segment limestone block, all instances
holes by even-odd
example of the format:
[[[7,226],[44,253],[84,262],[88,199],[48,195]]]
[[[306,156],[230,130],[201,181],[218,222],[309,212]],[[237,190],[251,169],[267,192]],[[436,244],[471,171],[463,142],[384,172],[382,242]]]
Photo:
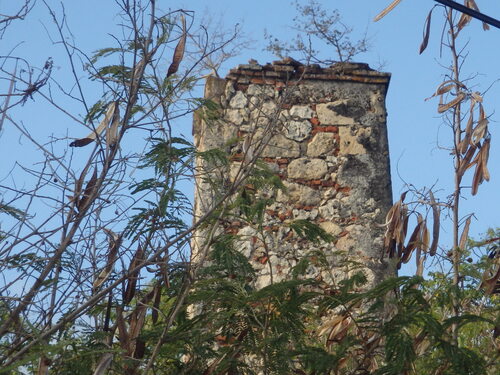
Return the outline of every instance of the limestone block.
[[[321,156],[331,154],[335,149],[335,139],[333,134],[325,132],[317,133],[308,145],[307,150],[307,155],[313,157]]]
[[[199,134],[200,144],[198,147],[200,151],[204,151],[209,150],[215,148],[224,148],[226,140],[232,139],[237,136],[237,127],[226,123],[222,121],[215,121],[205,125],[204,126],[200,135]]]
[[[285,136],[290,139],[297,141],[301,141],[309,137],[312,129],[312,125],[309,121],[305,120],[306,121],[292,121],[288,122],[285,126]]]
[[[273,97],[274,95],[274,89],[272,86],[266,85],[262,85],[250,84],[246,92],[247,95],[255,96],[268,97]]]
[[[272,136],[264,149],[261,155],[263,157],[285,157],[283,158],[292,157],[298,157],[300,154],[300,147],[298,143],[292,140],[288,139],[284,136],[280,134]]]
[[[340,105],[344,105],[345,100],[341,100],[333,102],[318,104],[316,107],[317,114],[319,120],[322,125],[352,125],[355,123],[354,119],[350,117],[346,117],[339,114],[333,109]]]
[[[380,256],[380,252],[382,248],[382,237],[377,237],[372,228],[362,225],[348,225],[345,229],[348,234],[342,237],[337,241],[336,246],[339,250],[349,252],[353,255],[360,257],[368,256],[376,258]]]
[[[225,119],[232,124],[236,125],[240,125],[248,121],[249,118],[248,113],[246,109],[226,109]]]
[[[353,136],[353,130],[349,127],[339,127],[339,133],[340,143],[339,148],[341,154],[349,154],[353,155],[360,154],[364,154],[367,152],[364,146],[358,142],[359,138],[370,136],[371,132],[371,128],[361,128],[356,131]]]
[[[384,105],[385,101],[383,94],[379,91],[378,90],[376,91],[371,93],[370,98],[370,105],[374,113],[383,115],[385,118],[385,109]]]
[[[240,177],[241,175],[242,166],[242,162],[232,162],[230,166],[229,175],[230,181],[233,182],[236,180],[236,177]]]
[[[326,221],[321,223],[320,222],[320,226],[324,231],[333,236],[337,236],[342,232],[342,228],[337,224],[334,223],[330,221]]]
[[[319,213],[318,209],[313,209],[309,211],[305,210],[294,209],[293,211],[294,219],[297,220],[312,220],[316,219]]]
[[[239,109],[244,108],[245,108],[248,102],[248,100],[244,93],[240,91],[238,91],[233,97],[230,101],[230,107]]]
[[[258,235],[258,231],[251,227],[247,226],[240,229],[238,235],[239,240],[237,240],[235,244],[245,257],[250,258],[255,251],[256,251],[256,247],[255,243],[251,239],[252,237]]]
[[[318,205],[321,199],[320,192],[308,186],[291,182],[286,182],[285,180],[284,184],[287,190],[286,192],[278,191],[277,202],[289,202],[303,205],[307,206]]]
[[[324,160],[320,159],[303,158],[299,158],[292,161],[288,166],[288,174],[289,178],[306,179],[320,179],[327,173],[328,169],[327,164]]]
[[[284,123],[290,121],[291,119],[290,113],[289,110],[285,110],[287,109],[283,110],[282,110],[279,115],[279,120]]]
[[[329,220],[340,217],[339,216],[339,209],[340,203],[336,200],[330,200],[324,205],[319,208],[319,212],[322,218]]]
[[[294,117],[297,117],[303,119],[309,119],[314,116],[313,115],[314,113],[310,107],[305,105],[295,105],[290,109],[289,114]]]
[[[261,289],[271,284],[271,277],[269,273],[261,273],[257,279],[255,283],[255,288],[257,289]]]
[[[234,90],[234,84],[230,81],[226,83],[226,88],[225,86],[224,94],[222,99],[222,103],[224,107],[226,107],[233,96],[236,92],[235,88]]]
[[[277,116],[277,104],[273,101],[267,101],[263,102],[259,99],[253,98],[250,100],[255,104],[251,106],[251,116],[252,121],[256,121],[257,125],[266,125],[270,123],[273,123]]]
[[[348,253],[353,250],[356,246],[357,245],[355,240],[350,237],[350,235],[345,235],[347,236],[340,237],[336,243],[336,246],[338,250]]]

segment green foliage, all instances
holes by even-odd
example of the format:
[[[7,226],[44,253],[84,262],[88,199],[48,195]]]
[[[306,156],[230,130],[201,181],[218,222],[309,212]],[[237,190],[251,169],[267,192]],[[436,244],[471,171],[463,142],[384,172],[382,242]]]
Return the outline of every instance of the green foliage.
[[[203,273],[211,276],[218,274],[222,276],[227,276],[234,278],[252,279],[255,274],[254,270],[248,262],[247,258],[242,255],[235,247],[234,243],[237,238],[233,235],[223,235],[216,239],[213,245],[213,249],[210,254],[211,265],[204,268]]]
[[[185,194],[175,187],[179,179],[190,169],[194,155],[194,149],[190,143],[183,138],[173,137],[166,140],[162,138],[152,138],[150,150],[144,156],[138,168],[145,169],[152,168],[154,172],[154,177],[148,178],[134,184],[130,188],[133,195],[141,193],[152,198],[143,200],[149,207],[134,207],[133,210],[137,212],[130,220],[124,234],[129,238],[161,230],[173,230],[173,233],[177,233],[187,227],[182,217],[190,203]]]
[[[145,155],[143,159],[143,163],[139,168],[144,168],[153,167],[157,175],[163,173],[168,173],[170,168],[175,167],[179,168],[176,164],[180,163],[185,165],[191,162],[194,151],[192,144],[183,138],[177,137],[172,137],[166,140],[159,138],[151,138],[151,148]],[[184,147],[175,147],[175,145],[186,146]]]
[[[122,52],[122,48],[107,47],[109,48],[103,48],[96,51],[94,53],[90,60],[91,63],[94,64],[99,60],[104,57],[107,57],[117,52]]]
[[[314,243],[318,243],[321,241],[329,242],[333,241],[334,237],[326,232],[319,226],[307,220],[296,220],[289,224],[290,228],[296,232],[298,236],[303,237],[309,241]]]
[[[12,206],[2,203],[0,203],[0,213],[4,213],[16,219],[17,220],[21,220],[25,217],[25,213],[22,211]]]

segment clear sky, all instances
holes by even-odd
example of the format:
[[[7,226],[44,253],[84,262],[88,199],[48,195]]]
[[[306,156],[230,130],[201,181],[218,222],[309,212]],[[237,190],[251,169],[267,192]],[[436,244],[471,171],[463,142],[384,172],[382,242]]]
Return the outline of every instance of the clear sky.
[[[372,22],[375,15],[389,4],[391,0],[324,0],[325,7],[337,8],[343,16],[343,21],[354,29],[354,35],[367,34],[371,42],[370,52],[356,59],[393,74],[387,99],[388,122],[394,197],[398,196],[404,189],[404,182],[412,183],[418,188],[434,186],[442,200],[452,192],[451,185],[453,171],[449,152],[441,148],[449,144],[451,130],[443,124],[436,111],[437,100],[425,101],[443,79],[444,70],[440,65],[449,66],[446,53],[440,58],[439,40],[442,32],[442,13],[438,8],[433,15],[430,44],[422,56],[418,54],[425,18],[435,2],[431,0],[405,0],[392,12],[379,22]],[[490,87],[485,98],[485,108],[491,116],[490,129],[492,140],[489,167],[492,181],[482,184],[475,198],[465,191],[461,214],[475,212],[477,220],[472,222],[471,235],[483,233],[488,227],[500,227],[499,203],[500,181],[500,134],[496,110],[500,110],[500,92],[498,62],[500,58],[500,30],[483,31],[479,22],[475,21],[464,33],[470,53],[463,70],[472,76],[477,75],[476,90],[483,91]],[[221,73],[225,74],[228,68],[253,58],[262,63],[273,61],[274,57],[265,51],[264,30],[283,39],[296,33],[290,27],[296,12],[290,0],[201,0],[175,1],[157,0],[158,5],[166,9],[180,8],[194,10],[199,18],[208,13],[214,18],[222,17],[225,27],[230,28],[236,23],[243,24],[243,31],[255,41],[236,58],[232,59]],[[51,44],[49,35],[53,35],[54,29],[43,3],[39,2],[26,21],[14,24],[0,43],[0,55],[6,55],[18,42],[25,42],[17,46],[16,53],[26,56],[33,64],[41,66],[48,57],[53,57],[55,67],[54,78],[63,81],[68,74],[67,61],[60,45]],[[114,2],[110,0],[96,0],[76,1],[63,1],[75,43],[86,53],[112,44],[110,33],[117,32],[117,18],[114,14]],[[45,112],[43,103],[39,100],[29,102],[17,112],[28,130],[39,137],[65,137],[72,130],[67,118],[58,114]],[[0,136],[0,147],[2,159],[0,166],[0,179],[5,176],[15,160],[30,163],[30,152],[13,153],[20,148],[10,146],[27,143],[5,124],[5,128]],[[482,12],[500,19],[500,1],[476,0]],[[7,13],[14,0],[0,0],[0,13]],[[186,121],[184,134],[190,134],[190,121]],[[47,1],[58,8],[60,1]],[[470,181],[472,177],[469,172],[464,181]]]

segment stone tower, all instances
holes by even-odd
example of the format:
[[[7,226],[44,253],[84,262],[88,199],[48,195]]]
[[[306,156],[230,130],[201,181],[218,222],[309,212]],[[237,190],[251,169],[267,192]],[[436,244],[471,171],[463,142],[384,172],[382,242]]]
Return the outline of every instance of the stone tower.
[[[334,266],[332,275],[343,278],[352,271],[345,263],[345,259],[362,265],[370,283],[375,283],[387,276],[394,274],[394,268],[381,260],[385,215],[392,203],[386,122],[385,98],[391,74],[374,71],[365,64],[341,63],[325,68],[315,65],[306,66],[289,58],[271,64],[261,65],[253,62],[231,70],[225,79],[208,77],[205,89],[205,97],[218,105],[215,111],[196,114],[194,124],[195,145],[201,153],[219,149],[228,153],[230,165],[200,158],[197,163],[197,185],[195,199],[195,217],[199,218],[211,211],[215,204],[233,191],[256,161],[264,162],[282,181],[287,190],[261,192],[273,201],[265,210],[263,227],[259,229],[238,219],[238,214],[221,222],[217,233],[231,233],[238,236],[238,248],[252,263],[259,272],[256,284],[260,287],[288,278],[291,267],[312,250],[320,248],[327,255]],[[290,229],[289,223],[304,219],[317,224],[335,238],[331,243],[314,244],[303,240]],[[200,230],[193,240],[193,262],[199,261],[204,256],[201,249],[208,234]]]

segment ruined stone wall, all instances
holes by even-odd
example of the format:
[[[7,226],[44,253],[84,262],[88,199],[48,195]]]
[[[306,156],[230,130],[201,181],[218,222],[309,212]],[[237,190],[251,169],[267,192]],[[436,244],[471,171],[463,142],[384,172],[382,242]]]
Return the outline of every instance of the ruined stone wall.
[[[231,166],[198,160],[198,172],[195,202],[195,217],[201,217],[238,182],[258,156],[278,175],[288,191],[264,191],[275,202],[266,208],[263,231],[234,217],[222,223],[220,230],[239,235],[238,247],[253,263],[260,273],[256,282],[258,287],[287,278],[291,267],[310,251],[319,248],[327,254],[331,263],[336,266],[333,271],[334,276],[345,277],[352,269],[345,263],[346,259],[363,264],[370,281],[374,283],[395,271],[381,260],[384,217],[392,202],[387,139],[385,101],[390,75],[372,70],[365,64],[346,63],[324,68],[315,65],[305,66],[289,58],[263,66],[253,62],[231,70],[225,79],[208,77],[204,96],[221,106],[216,115],[199,112],[194,121],[194,139],[199,152],[218,148],[230,154]],[[298,237],[287,224],[298,219],[306,219],[316,223],[335,238],[332,243],[313,244]],[[200,231],[195,237],[193,255],[195,261],[204,238]],[[221,189],[214,189],[210,182],[218,181]]]

